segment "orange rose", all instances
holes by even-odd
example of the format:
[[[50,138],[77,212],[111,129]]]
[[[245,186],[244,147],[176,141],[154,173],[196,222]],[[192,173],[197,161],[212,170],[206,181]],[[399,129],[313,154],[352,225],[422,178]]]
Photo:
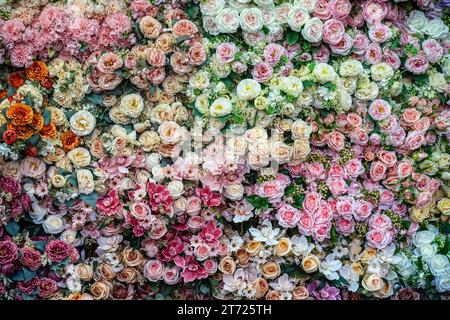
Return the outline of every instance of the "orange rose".
[[[25,83],[24,72],[22,71],[17,71],[10,74],[9,75],[8,79],[8,83],[11,87],[16,88],[16,89],[20,87]]]
[[[52,88],[53,84],[53,83],[50,77],[48,76],[46,77],[45,77],[41,80],[40,81],[41,86],[47,89],[48,89]]]
[[[51,122],[47,125],[43,126],[40,132],[40,134],[42,138],[51,139],[55,139],[57,135],[57,130],[55,125]]]
[[[75,148],[79,145],[79,140],[77,136],[71,131],[67,131],[61,135],[60,139],[62,143],[63,148],[66,152]]]
[[[0,100],[2,100],[6,98],[8,93],[9,92],[5,89],[6,90],[1,90],[0,93]]]
[[[37,131],[39,131],[43,128],[44,124],[44,119],[41,114],[35,113],[34,116],[33,120],[32,125]]]
[[[7,129],[16,132],[17,136],[20,140],[27,140],[34,134],[34,130],[31,127],[27,126],[15,126],[14,124],[10,123],[7,125]]]
[[[44,78],[48,76],[48,69],[44,62],[38,61],[34,61],[31,66],[26,69],[26,74],[28,79],[32,80],[36,80],[40,81],[44,79]]]
[[[34,113],[31,107],[22,103],[15,103],[9,107],[6,113],[6,115],[11,121],[15,126],[22,126],[33,123]]]

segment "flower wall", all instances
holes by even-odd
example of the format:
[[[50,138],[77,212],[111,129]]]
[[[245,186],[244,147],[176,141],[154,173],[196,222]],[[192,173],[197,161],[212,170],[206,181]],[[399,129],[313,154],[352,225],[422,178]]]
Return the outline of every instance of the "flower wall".
[[[44,299],[321,299],[448,299],[450,287],[450,173],[450,110],[448,102],[450,71],[449,0],[392,1],[384,0],[219,0],[189,1],[105,0],[31,1],[0,1],[0,298],[25,300]]]

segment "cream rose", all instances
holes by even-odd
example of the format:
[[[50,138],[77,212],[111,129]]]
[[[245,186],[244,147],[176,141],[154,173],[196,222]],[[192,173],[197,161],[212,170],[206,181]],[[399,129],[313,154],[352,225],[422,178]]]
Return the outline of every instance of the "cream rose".
[[[78,188],[79,193],[85,194],[89,194],[93,192],[95,188],[95,185],[93,175],[91,171],[86,169],[79,169],[81,170],[77,170],[76,174],[77,178]]]
[[[318,270],[319,264],[319,258],[313,254],[310,254],[303,258],[301,262],[302,268],[306,273],[312,273]]]
[[[254,99],[260,94],[261,90],[261,85],[256,80],[252,79],[243,79],[238,84],[236,89],[238,98],[244,100],[252,100]]]
[[[84,167],[88,166],[91,162],[91,155],[88,149],[82,147],[78,147],[69,151],[67,154],[67,156],[72,163],[76,166],[80,167]]]
[[[229,185],[224,188],[224,196],[229,199],[233,201],[239,200],[242,199],[244,192],[244,188],[242,184],[238,183],[237,184],[233,184]]]
[[[81,110],[72,115],[70,119],[70,124],[72,132],[73,132],[78,136],[85,136],[91,134],[94,129],[96,124],[96,120],[94,116],[88,111],[84,110]]]
[[[218,98],[211,104],[210,108],[210,112],[211,116],[215,117],[219,117],[227,115],[231,113],[233,108],[232,104],[230,100],[226,98]]]
[[[331,82],[335,80],[337,75],[333,67],[325,63],[319,63],[314,67],[313,74],[320,83],[322,83]]]
[[[140,95],[135,93],[131,93],[122,97],[121,101],[120,106],[122,113],[129,117],[133,118],[137,118],[142,112],[144,108],[144,103],[143,99]]]
[[[363,288],[367,290],[372,292],[377,291],[383,288],[384,287],[384,283],[380,276],[377,274],[367,274],[363,277],[362,284]]]

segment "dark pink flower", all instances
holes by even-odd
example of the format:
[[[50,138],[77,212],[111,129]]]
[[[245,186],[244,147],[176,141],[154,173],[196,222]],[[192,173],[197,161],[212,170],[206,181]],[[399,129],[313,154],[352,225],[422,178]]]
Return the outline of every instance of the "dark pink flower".
[[[207,185],[206,187],[202,188],[196,188],[196,193],[199,198],[201,198],[204,204],[209,207],[216,207],[220,205],[223,196],[217,193],[213,193]]]

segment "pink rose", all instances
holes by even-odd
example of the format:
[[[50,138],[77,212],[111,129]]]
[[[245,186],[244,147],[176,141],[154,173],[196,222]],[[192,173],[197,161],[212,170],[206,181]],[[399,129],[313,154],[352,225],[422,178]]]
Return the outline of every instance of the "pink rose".
[[[374,42],[382,43],[390,39],[392,35],[392,33],[389,27],[381,23],[377,23],[370,28],[368,33],[369,35],[370,40]]]
[[[313,15],[318,18],[322,20],[326,20],[330,18],[331,18],[331,14],[329,5],[328,0],[319,0],[316,2],[315,9]]]
[[[38,270],[41,265],[41,253],[33,248],[29,247],[23,247],[20,251],[20,257],[19,259],[22,264],[26,266],[31,270],[34,271]]]
[[[343,194],[347,192],[348,191],[348,187],[345,180],[342,178],[330,178],[327,180],[327,184],[331,192],[334,196],[338,196]]]
[[[355,54],[359,55],[363,55],[369,47],[370,43],[371,43],[369,39],[364,33],[360,32],[356,34],[353,41],[353,47]]]
[[[338,131],[333,131],[329,133],[326,138],[328,147],[329,147],[333,150],[337,151],[341,151],[344,148],[345,144],[345,136],[341,133]]]
[[[203,264],[203,266],[208,273],[208,274],[212,274],[211,275],[216,273],[218,268],[217,262],[215,260],[209,259],[210,260],[206,260]]]
[[[61,240],[52,240],[47,243],[47,244],[45,248],[45,252],[49,261],[54,262],[61,262],[70,256],[72,249],[71,245],[70,245],[65,242]]]
[[[405,147],[409,149],[410,150],[415,150],[421,147],[425,140],[425,136],[424,136],[423,132],[418,131],[414,130],[416,131],[410,131],[406,137],[404,143]]]
[[[300,219],[300,211],[297,209],[287,204],[283,204],[280,208],[278,208],[277,216],[278,222],[282,227],[287,228],[291,228],[295,227]]]
[[[379,230],[388,230],[392,228],[392,223],[391,219],[387,216],[386,215],[377,213],[377,214],[372,215],[369,221],[369,225],[372,229]]]
[[[429,63],[425,55],[417,55],[407,59],[405,63],[405,68],[409,71],[414,74],[423,74],[428,70],[429,64]]]
[[[272,43],[267,45],[264,49],[264,54],[263,52],[264,60],[265,62],[271,66],[275,66],[280,60],[282,56],[286,54],[286,52],[285,48],[278,44]]]
[[[204,223],[204,219],[200,216],[193,216],[188,219],[187,224],[189,228],[190,229],[194,231],[199,230]]]
[[[421,114],[417,109],[413,108],[408,108],[406,109],[405,109],[402,115],[402,119],[405,123],[409,125],[413,125],[415,123],[420,119],[421,115]]]
[[[387,167],[391,167],[395,165],[397,161],[397,158],[395,152],[391,152],[383,150],[381,150],[377,152],[377,156]]]
[[[169,285],[175,285],[179,280],[179,270],[177,267],[174,267],[170,268],[165,268],[163,273],[162,278],[165,283]]]
[[[380,195],[380,205],[390,206],[394,201],[395,199],[393,192],[389,190],[383,190]]]
[[[323,164],[319,162],[312,162],[314,163],[309,163],[307,167],[308,168],[308,172],[311,178],[314,179],[323,179],[325,176],[325,170]]]
[[[416,200],[416,204],[415,204],[417,208],[423,208],[429,205],[432,200],[432,193],[430,192],[420,192]]]
[[[145,264],[143,272],[144,275],[149,281],[154,282],[158,281],[162,278],[164,271],[164,266],[160,260],[152,259],[154,260],[150,260]]]
[[[383,162],[379,161],[374,161],[376,162],[372,162],[370,169],[370,176],[373,181],[379,181],[385,178],[386,175],[387,167]]]
[[[116,189],[112,189],[112,190],[108,192],[109,193],[101,197],[97,200],[97,206],[100,210],[104,211],[109,217],[122,211],[122,206],[119,201],[118,191]]]
[[[190,196],[187,200],[186,213],[190,216],[195,216],[199,214],[202,208],[202,202],[200,198],[195,196],[191,197]]]
[[[315,241],[321,242],[330,237],[331,226],[332,226],[331,222],[327,222],[327,223],[316,225],[314,226],[312,236]]]
[[[151,66],[159,68],[164,66],[166,63],[166,56],[164,51],[160,49],[150,47],[145,50],[145,54],[147,61]]]
[[[273,203],[273,202],[277,202],[280,200],[284,193],[284,189],[280,182],[275,180],[276,181],[268,181],[261,184],[258,189],[258,195],[261,197],[269,198],[269,201]]]
[[[24,293],[26,295],[32,295],[36,288],[39,284],[39,278],[35,277],[34,278],[28,281],[19,281],[17,284],[17,288],[18,288],[20,292]]]
[[[346,119],[348,124],[353,127],[360,127],[362,124],[362,117],[356,113],[352,112],[347,114]]]
[[[365,129],[359,127],[354,129],[350,132],[350,138],[351,142],[362,146],[367,144],[369,140],[369,138],[368,134]]]
[[[346,218],[351,218],[355,209],[355,205],[354,200],[352,197],[340,197],[336,203],[336,209],[339,215]]]
[[[391,236],[390,232],[382,230],[377,230],[376,229],[369,231],[366,235],[366,239],[369,246],[375,248],[380,249],[384,249],[392,240],[392,236]]]
[[[147,75],[147,79],[155,86],[156,86],[162,83],[164,80],[166,76],[165,68],[161,67],[163,68],[155,68],[149,71]],[[144,85],[145,83],[145,87],[147,86],[147,82],[145,80]]]
[[[444,50],[437,40],[433,39],[428,39],[424,41],[423,40],[422,47],[423,49],[427,58],[430,63],[435,63],[439,61],[442,57],[444,53]]]
[[[363,7],[363,15],[365,19],[368,23],[373,24],[381,22],[385,17],[387,13],[387,7],[385,3],[381,3],[377,1],[373,0],[374,1],[367,1]]]
[[[130,205],[130,214],[135,218],[139,220],[146,220],[150,217],[151,213],[151,210],[149,206],[143,202],[135,202]]]
[[[349,0],[333,0],[329,2],[328,7],[329,5],[329,10],[333,18],[340,20],[344,20],[349,16],[351,9],[351,4]]]
[[[347,236],[354,232],[355,225],[353,219],[339,218],[336,223],[336,228],[337,232],[344,235],[345,236]]]
[[[390,114],[391,112],[391,108],[390,104],[386,101],[381,99],[375,99],[370,105],[368,110],[369,114],[374,120],[379,121],[386,119]]]
[[[422,132],[426,132],[430,127],[431,123],[431,121],[429,117],[423,117],[416,122],[414,123],[413,128],[418,131]],[[435,141],[428,141],[428,139],[429,135],[434,134],[431,132],[427,132],[427,137],[426,135],[427,143],[431,144]]]
[[[21,186],[20,182],[12,178],[5,176],[0,178],[0,189],[4,191],[6,193],[10,193],[12,197],[16,197],[20,195],[21,191]]]
[[[373,205],[369,202],[364,200],[357,200],[355,205],[355,209],[353,213],[353,216],[356,221],[363,221],[368,218],[371,214],[373,209]]]
[[[342,166],[337,163],[333,163],[329,169],[328,175],[331,177],[336,178],[344,178],[346,177],[346,173],[343,166]]]
[[[187,54],[183,52],[174,52],[170,58],[170,64],[174,72],[180,75],[183,75],[189,73],[192,69],[192,68],[188,54]]]
[[[333,212],[331,206],[326,201],[322,200],[319,208],[314,214],[314,221],[315,225],[319,224],[323,224],[328,222],[332,220],[333,216]]]
[[[198,244],[194,249],[194,254],[198,261],[202,261],[208,258],[210,254],[210,248],[208,245],[204,244]]]
[[[56,281],[52,279],[48,278],[41,278],[39,282],[38,291],[38,296],[42,298],[48,298],[54,295],[58,290],[58,286]]]
[[[365,52],[365,58],[367,63],[370,64],[374,64],[379,62],[382,61],[382,50],[380,44],[374,42],[369,44],[366,51]]]
[[[193,22],[186,19],[184,19],[177,21],[173,26],[172,31],[173,35],[177,37],[190,37],[194,35],[194,34],[198,32],[198,30],[196,26]]]
[[[322,45],[317,52],[316,51],[313,55],[314,60],[318,62],[319,63],[326,63],[329,61],[330,53],[329,49],[323,45]]]
[[[103,54],[99,59],[97,65],[98,70],[99,70],[104,73],[112,73],[123,66],[123,62],[122,58],[114,53],[110,52]]]
[[[344,34],[340,41],[335,45],[330,45],[331,50],[334,54],[343,55],[348,55],[353,45],[353,38],[345,32]]]
[[[253,78],[259,82],[264,82],[268,80],[272,77],[273,73],[273,68],[268,64],[264,62],[258,62],[254,67],[251,72]]]
[[[0,265],[6,265],[11,263],[18,259],[18,248],[16,244],[10,241],[1,241],[0,244]]]
[[[395,70],[399,68],[401,64],[401,61],[398,55],[393,50],[387,49],[383,51],[382,60],[389,65]]]
[[[400,178],[404,178],[409,176],[413,173],[413,169],[412,162],[407,160],[403,160],[397,163],[397,168],[396,172],[397,174]]]
[[[215,55],[220,63],[229,63],[233,61],[238,50],[237,46],[233,43],[225,42],[226,43],[222,43],[217,46]]]
[[[364,173],[365,170],[364,167],[359,159],[352,159],[345,164],[344,168],[346,173],[349,178],[355,178]]]
[[[321,198],[320,194],[315,192],[307,192],[303,201],[303,209],[309,213],[313,213],[317,210],[319,209]]]
[[[189,63],[192,65],[198,66],[203,64],[206,61],[207,57],[206,51],[204,47],[201,43],[197,42],[194,45],[190,46],[189,50],[188,51],[188,55]]]
[[[348,17],[347,21],[350,26],[354,28],[360,28],[364,25],[365,21],[362,12],[358,11],[354,11],[356,12],[350,14]]]
[[[323,40],[328,44],[332,45],[336,45],[341,41],[344,36],[345,30],[345,28],[341,21],[334,19],[329,19],[324,23],[323,28]]]

